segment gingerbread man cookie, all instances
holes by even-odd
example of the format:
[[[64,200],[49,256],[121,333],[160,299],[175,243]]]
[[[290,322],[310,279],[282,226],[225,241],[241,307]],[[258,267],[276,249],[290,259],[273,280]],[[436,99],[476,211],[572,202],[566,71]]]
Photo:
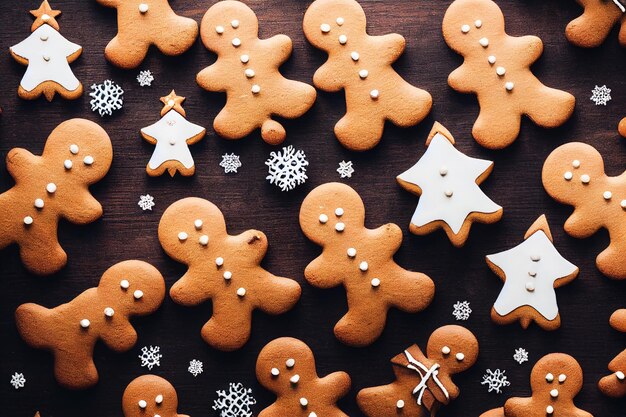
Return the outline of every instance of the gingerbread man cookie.
[[[362,389],[357,396],[357,402],[361,410],[369,417],[395,417],[399,416],[414,417],[434,416],[441,406],[446,405],[459,396],[460,390],[452,381],[452,375],[465,371],[474,365],[478,357],[479,344],[472,332],[460,326],[448,325],[434,331],[428,341],[426,354],[415,344],[391,360],[396,381],[387,385]]]
[[[626,117],[622,118],[618,126],[618,132],[619,132],[621,136],[626,138]]]
[[[164,55],[173,56],[182,54],[192,46],[198,36],[198,24],[192,19],[176,15],[169,4],[169,0],[97,0],[98,3],[104,6],[117,9],[118,33],[109,43],[105,50],[105,57],[113,64],[124,69],[130,69],[138,67],[144,59],[150,46],[155,45]]]
[[[312,45],[328,54],[328,60],[315,73],[313,81],[316,87],[327,92],[345,91],[347,113],[334,127],[335,134],[342,145],[351,150],[362,151],[374,148],[379,142],[383,134],[384,125],[387,120],[400,127],[409,127],[417,124],[426,117],[432,106],[432,99],[429,93],[408,83],[391,66],[401,55],[405,48],[405,40],[400,34],[391,34],[380,36],[369,36],[366,31],[366,15],[356,0],[316,0],[309,7],[304,16],[303,28],[305,35]]]
[[[98,383],[98,372],[93,361],[93,350],[98,339],[115,352],[125,352],[132,348],[137,340],[137,333],[129,321],[130,317],[151,314],[159,308],[165,296],[165,282],[158,270],[149,264],[138,260],[132,260],[119,263],[108,269],[103,275],[98,286],[87,290],[68,303],[49,309],[33,303],[20,305],[15,313],[17,328],[23,340],[33,348],[50,350],[53,354],[55,363],[55,377],[60,384],[71,389],[86,389]]]
[[[76,99],[83,94],[83,86],[73,73],[69,65],[77,59],[82,53],[82,47],[69,41],[59,33],[59,25],[55,17],[61,14],[61,10],[53,10],[47,0],[44,0],[39,8],[30,12],[35,18],[31,28],[32,33],[28,38],[10,48],[11,54],[16,61],[28,67],[20,83],[18,90],[18,96],[24,99],[32,100],[37,98],[43,94],[50,102],[56,93],[67,99]]]
[[[240,349],[250,337],[252,313],[256,308],[273,315],[285,313],[293,307],[300,298],[301,288],[295,280],[275,276],[259,266],[269,246],[266,236],[260,231],[250,230],[236,236],[228,234],[222,212],[211,202],[198,198],[185,198],[174,203],[163,213],[158,230],[159,240],[166,253],[176,261],[186,264],[190,269],[171,287],[170,294],[174,302],[186,306],[195,306],[212,299],[213,315],[202,329],[201,334],[204,340],[213,347],[225,351]]]
[[[281,144],[287,135],[283,126],[271,117],[276,116],[291,119],[298,118],[308,111],[315,102],[316,92],[312,86],[304,83],[284,78],[278,68],[290,57],[292,50],[291,38],[281,34],[268,39],[258,39],[258,19],[252,10],[242,2],[229,0],[216,2],[204,15],[201,25],[201,37],[206,48],[218,55],[216,63],[202,70],[197,76],[197,82],[203,88],[209,91],[226,93],[226,105],[214,120],[214,129],[219,135],[228,139],[241,139],[260,127],[263,141],[273,145]]]
[[[575,207],[574,211],[564,225],[565,231],[570,235],[577,238],[587,238],[603,227],[609,231],[610,243],[607,249],[600,253],[596,259],[596,265],[602,273],[613,279],[626,279],[626,207],[626,172],[616,177],[606,176],[602,157],[596,149],[584,143],[572,142],[559,147],[550,154],[544,164],[542,174],[543,185],[548,194],[557,201]]]
[[[580,16],[569,23],[566,28],[566,36],[569,41],[576,46],[588,48],[600,46],[608,36],[614,26],[620,24],[619,41],[622,46],[626,46],[626,20],[624,13],[626,13],[626,0],[576,0],[584,9],[584,13]]]
[[[421,196],[410,223],[410,232],[419,235],[428,234],[439,228],[443,229],[452,243],[457,247],[463,246],[467,239],[473,222],[490,223],[497,222],[502,216],[503,209],[485,195],[479,186],[490,174],[493,168],[493,162],[466,156],[454,147],[455,141],[449,131],[439,123],[435,123],[426,141],[427,150],[417,163],[396,178],[400,186],[408,191]]]
[[[47,140],[42,156],[36,156],[24,149],[14,148],[7,155],[7,169],[16,182],[15,186],[0,195],[0,243],[0,250],[15,242],[19,246],[22,263],[33,273],[44,275],[59,271],[67,263],[67,255],[58,242],[57,231],[59,219],[63,218],[75,224],[88,224],[100,218],[103,211],[99,202],[90,194],[88,186],[102,179],[108,171],[112,161],[112,146],[108,135],[99,125],[84,119],[72,119],[62,123],[54,129]]]
[[[504,285],[492,309],[491,314],[493,321],[499,324],[508,324],[519,320],[521,325],[525,329],[534,321],[542,328],[546,330],[555,330],[559,327],[561,322],[556,297],[555,289],[568,284],[577,277],[579,269],[564,258],[554,247],[551,233],[546,217],[542,214],[526,232],[523,243],[511,249],[495,254],[486,256],[487,265],[504,281]]]
[[[259,354],[256,365],[256,373],[259,383],[266,388],[276,394],[277,398],[275,402],[260,413],[258,417],[284,417],[288,416],[317,417],[348,417],[336,406],[337,402],[349,392],[352,381],[346,372],[335,372],[322,378],[318,376],[313,353],[307,345],[298,339],[285,337],[274,340],[265,346]]]
[[[391,223],[372,230],[364,227],[365,211],[364,204],[357,192],[347,185],[339,183],[327,183],[312,190],[302,203],[299,219],[302,230],[309,239],[323,248],[322,254],[306,267],[305,278],[312,285],[319,288],[330,288],[343,285],[347,292],[348,313],[335,325],[334,333],[341,342],[353,346],[366,346],[374,342],[384,330],[388,309],[392,307],[411,313],[419,312],[429,305],[434,295],[434,283],[426,274],[405,270],[394,262],[393,256],[402,243],[402,232],[398,226]]]
[[[622,397],[626,396],[626,350],[624,350],[611,361],[608,367],[613,374],[605,377],[600,380],[599,385],[600,390],[606,395],[612,397]],[[610,324],[612,328],[618,331],[626,333],[626,309],[620,309],[613,313],[610,319]]]
[[[133,380],[127,387],[124,392],[122,400],[122,409],[125,417],[190,417],[186,415],[178,414],[177,410],[178,404],[178,397],[175,389],[170,382],[165,379],[155,375],[143,375]]]
[[[526,115],[535,123],[543,127],[557,127],[566,122],[574,111],[575,97],[567,92],[547,87],[540,82],[530,70],[530,66],[539,58],[543,51],[542,41],[535,36],[511,37],[505,31],[503,14],[497,4],[490,0],[455,0],[446,11],[443,22],[443,33],[446,43],[456,52],[464,57],[464,63],[449,75],[448,84],[458,92],[477,94],[480,110],[480,114],[473,127],[473,136],[480,145],[492,149],[500,149],[509,146],[519,135],[522,114]]]

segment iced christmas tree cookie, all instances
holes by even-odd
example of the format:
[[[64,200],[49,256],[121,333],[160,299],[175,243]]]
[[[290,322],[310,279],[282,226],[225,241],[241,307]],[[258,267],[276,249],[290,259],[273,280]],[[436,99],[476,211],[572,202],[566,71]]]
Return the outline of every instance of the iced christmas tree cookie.
[[[199,141],[205,136],[206,130],[202,127],[187,121],[185,110],[181,107],[185,97],[178,96],[173,89],[170,94],[160,99],[164,106],[161,112],[161,118],[158,122],[141,129],[141,134],[144,139],[156,147],[145,171],[151,176],[160,176],[167,170],[172,177],[178,171],[184,176],[190,176],[194,174],[195,170],[194,162],[188,146]]]
[[[190,417],[186,415],[178,414],[177,410],[178,404],[178,397],[175,389],[170,382],[163,378],[155,375],[143,375],[133,380],[127,387],[124,392],[122,400],[122,408],[124,417]]]
[[[18,90],[19,97],[30,100],[35,99],[43,94],[49,102],[57,94],[66,99],[76,99],[83,94],[83,86],[73,73],[69,64],[75,61],[82,53],[82,47],[69,41],[59,33],[59,25],[56,18],[62,13],[58,10],[53,10],[49,5],[48,0],[44,0],[39,8],[29,12],[36,18],[31,27],[32,33],[28,38],[10,48],[11,55],[19,63],[28,67],[20,83]]]
[[[574,45],[587,48],[600,46],[608,36],[614,26],[620,26],[619,37],[619,41],[622,46],[626,46],[626,0],[576,0],[584,9],[584,13],[580,16],[569,23],[566,28],[566,37]]]

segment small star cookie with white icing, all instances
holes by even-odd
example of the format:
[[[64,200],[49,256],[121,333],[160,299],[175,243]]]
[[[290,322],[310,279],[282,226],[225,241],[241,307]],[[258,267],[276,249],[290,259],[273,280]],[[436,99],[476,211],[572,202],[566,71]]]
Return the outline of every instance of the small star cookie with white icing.
[[[178,414],[177,410],[178,404],[178,397],[175,389],[170,382],[165,379],[155,375],[143,375],[131,381],[124,392],[122,400],[122,409],[125,417],[190,417],[186,415]]]
[[[468,238],[472,222],[491,223],[499,221],[503,212],[502,208],[486,196],[479,186],[490,174],[493,168],[493,162],[470,157],[457,150],[454,146],[455,142],[450,132],[439,123],[435,123],[426,141],[427,150],[417,163],[397,177],[398,184],[408,191],[421,196],[410,223],[410,232],[419,235],[428,234],[439,228],[443,229],[452,243],[457,247],[463,246]]]
[[[546,330],[554,330],[560,327],[561,321],[557,303],[555,289],[571,282],[578,275],[579,269],[564,258],[556,249],[553,244],[553,239],[545,215],[541,215],[528,230],[524,237],[524,242],[511,249],[495,254],[486,256],[487,265],[504,281],[504,285],[492,309],[491,314],[493,321],[499,324],[508,324],[519,320],[521,325],[525,330],[533,320],[542,328]]]

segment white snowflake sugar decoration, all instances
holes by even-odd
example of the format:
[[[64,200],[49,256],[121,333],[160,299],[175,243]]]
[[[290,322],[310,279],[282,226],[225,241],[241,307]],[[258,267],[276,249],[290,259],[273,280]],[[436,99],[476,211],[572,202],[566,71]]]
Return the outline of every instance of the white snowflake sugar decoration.
[[[203,372],[203,362],[195,359],[189,362],[188,372],[190,373],[195,377],[196,377]]]
[[[144,195],[141,195],[138,204],[141,208],[143,211],[150,210],[150,212],[155,205],[154,201],[154,197],[148,194]]]
[[[242,167],[239,156],[233,153],[229,154],[227,153],[222,156],[222,160],[219,165],[224,168],[225,173],[237,173],[238,168]]]
[[[353,165],[352,161],[348,161],[342,160],[339,164],[339,166],[336,171],[340,174],[340,178],[351,178],[351,177],[354,172]]]
[[[601,105],[607,106],[606,105],[611,99],[611,94],[610,96],[611,90],[605,85],[600,87],[596,85],[592,91],[592,95],[590,100],[594,102],[596,106]]]
[[[93,84],[89,95],[93,98],[90,102],[92,111],[98,112],[101,117],[105,115],[112,115],[113,111],[121,109],[123,105],[123,96],[124,92],[121,87],[111,80],[106,80],[100,84]]]
[[[513,354],[513,359],[520,364],[520,365],[529,360],[529,355],[527,351],[523,348],[518,348],[517,350],[516,348],[514,355]]]
[[[163,357],[160,353],[160,346],[144,346],[141,350],[139,357],[141,361],[141,367],[147,367],[150,371],[155,366],[160,366],[160,359]]]
[[[459,321],[464,321],[468,320],[472,312],[469,301],[457,301],[453,306],[453,316]]]
[[[306,168],[309,164],[303,151],[294,149],[291,145],[278,152],[270,152],[270,158],[264,163],[269,167],[268,171],[269,175],[266,178],[270,183],[275,185],[283,191],[288,191],[292,190],[297,186],[303,184],[308,178],[306,175]]]
[[[506,371],[498,369],[494,371],[487,369],[482,381],[480,385],[488,385],[488,392],[494,391],[499,394],[502,393],[502,388],[505,387],[510,386],[510,383],[507,378],[505,374]]]
[[[154,77],[151,72],[150,70],[142,70],[144,71],[140,71],[139,75],[137,76],[137,80],[141,87],[150,86],[151,86],[153,81],[154,81]]]
[[[21,373],[17,373],[17,372],[12,375],[10,383],[16,390],[22,388],[24,388],[26,381],[25,376]]]
[[[213,410],[219,411],[220,417],[252,417],[252,413],[250,406],[255,405],[256,401],[251,394],[252,390],[244,387],[241,383],[230,383],[228,391],[222,390],[217,390],[218,398],[214,401]]]

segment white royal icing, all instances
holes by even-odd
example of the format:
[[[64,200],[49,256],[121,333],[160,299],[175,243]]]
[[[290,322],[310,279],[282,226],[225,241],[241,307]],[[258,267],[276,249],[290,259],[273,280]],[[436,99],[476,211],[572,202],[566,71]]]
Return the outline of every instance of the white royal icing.
[[[494,305],[496,312],[503,316],[522,306],[529,306],[533,308],[548,320],[554,320],[558,314],[558,308],[554,284],[557,279],[572,275],[578,268],[561,256],[545,233],[540,230],[533,234],[521,244],[509,250],[487,256],[488,260],[497,266],[504,272],[506,280],[502,289]],[[541,258],[535,262],[531,257],[537,258],[536,254],[541,254]],[[527,287],[528,283],[532,284],[532,292]],[[533,278],[528,272],[536,273]]]
[[[188,169],[194,166],[194,162],[186,141],[204,132],[204,128],[190,122],[179,113],[172,109],[167,113],[157,122],[140,130],[141,132],[157,141],[155,149],[148,165],[152,169],[156,169],[166,161],[176,160]]]
[[[80,87],[80,82],[73,73],[66,58],[80,50],[81,46],[69,41],[56,30],[48,24],[43,24],[38,28],[26,39],[10,48],[14,54],[28,61],[28,67],[20,83],[21,87],[27,91],[31,91],[41,84],[47,81],[52,81],[57,83],[67,90],[73,91]]]
[[[417,163],[399,176],[401,180],[417,185],[422,191],[417,207],[410,222],[419,227],[423,226],[431,222],[441,220],[448,224],[455,234],[459,232],[467,216],[472,212],[487,213],[494,213],[502,208],[485,195],[475,181],[479,177],[492,165],[491,161],[469,157],[458,151],[442,134],[437,133],[433,138],[424,155],[419,159]],[[442,167],[446,168],[443,172]]]

